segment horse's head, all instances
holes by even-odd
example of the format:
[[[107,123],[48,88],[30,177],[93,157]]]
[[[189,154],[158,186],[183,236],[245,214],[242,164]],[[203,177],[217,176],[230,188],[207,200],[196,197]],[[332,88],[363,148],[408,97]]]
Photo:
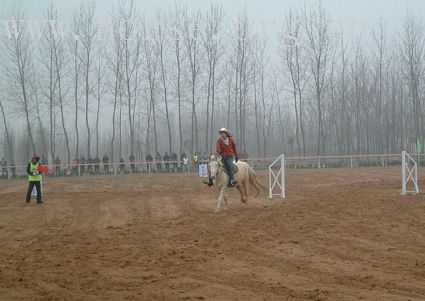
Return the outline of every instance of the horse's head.
[[[212,155],[209,160],[208,166],[210,174],[211,179],[214,180],[222,167],[222,160],[220,155]]]

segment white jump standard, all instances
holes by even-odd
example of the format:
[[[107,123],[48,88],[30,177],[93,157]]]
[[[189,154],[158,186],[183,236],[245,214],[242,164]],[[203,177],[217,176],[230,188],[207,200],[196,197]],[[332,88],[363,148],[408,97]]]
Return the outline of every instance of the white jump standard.
[[[280,196],[281,199],[285,198],[285,158],[284,154],[281,154],[269,167],[269,198],[272,198],[274,196]],[[273,169],[274,166],[279,166],[280,162],[280,166],[277,175]],[[279,193],[273,193],[273,190],[277,185],[279,189]]]
[[[406,151],[402,151],[402,190],[401,194],[403,195],[410,194],[419,194],[419,190],[417,176],[417,163]],[[407,186],[408,186],[410,180],[413,184],[413,190],[408,190]]]

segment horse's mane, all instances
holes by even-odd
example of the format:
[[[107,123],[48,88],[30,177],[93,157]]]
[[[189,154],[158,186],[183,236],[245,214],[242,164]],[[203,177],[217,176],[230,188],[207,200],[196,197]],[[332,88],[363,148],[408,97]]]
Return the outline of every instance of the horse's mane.
[[[209,164],[212,161],[216,161],[218,163],[219,167],[223,167],[224,165],[222,161],[222,156],[219,154],[214,154],[212,155],[211,155],[209,159]]]

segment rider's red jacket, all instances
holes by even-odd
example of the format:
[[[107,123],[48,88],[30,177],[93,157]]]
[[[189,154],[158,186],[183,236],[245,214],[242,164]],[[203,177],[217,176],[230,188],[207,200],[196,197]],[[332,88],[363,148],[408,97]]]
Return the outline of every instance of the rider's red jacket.
[[[230,137],[228,137],[229,141],[228,145],[227,146],[221,138],[217,140],[216,147],[216,153],[220,154],[223,156],[230,156],[234,155],[235,157],[239,156],[237,154],[236,144],[234,140]]]

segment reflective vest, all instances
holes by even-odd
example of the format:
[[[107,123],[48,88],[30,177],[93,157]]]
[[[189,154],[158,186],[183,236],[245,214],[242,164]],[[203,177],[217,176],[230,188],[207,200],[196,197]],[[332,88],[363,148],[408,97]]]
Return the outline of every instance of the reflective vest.
[[[35,163],[35,164],[31,162],[30,165],[30,174],[28,178],[29,181],[41,181],[42,179],[42,175],[40,174],[38,174],[34,176],[30,175],[34,172],[38,171],[38,169],[39,163]]]
[[[194,154],[193,159],[196,164],[198,161],[199,160],[197,155],[195,155]]]

